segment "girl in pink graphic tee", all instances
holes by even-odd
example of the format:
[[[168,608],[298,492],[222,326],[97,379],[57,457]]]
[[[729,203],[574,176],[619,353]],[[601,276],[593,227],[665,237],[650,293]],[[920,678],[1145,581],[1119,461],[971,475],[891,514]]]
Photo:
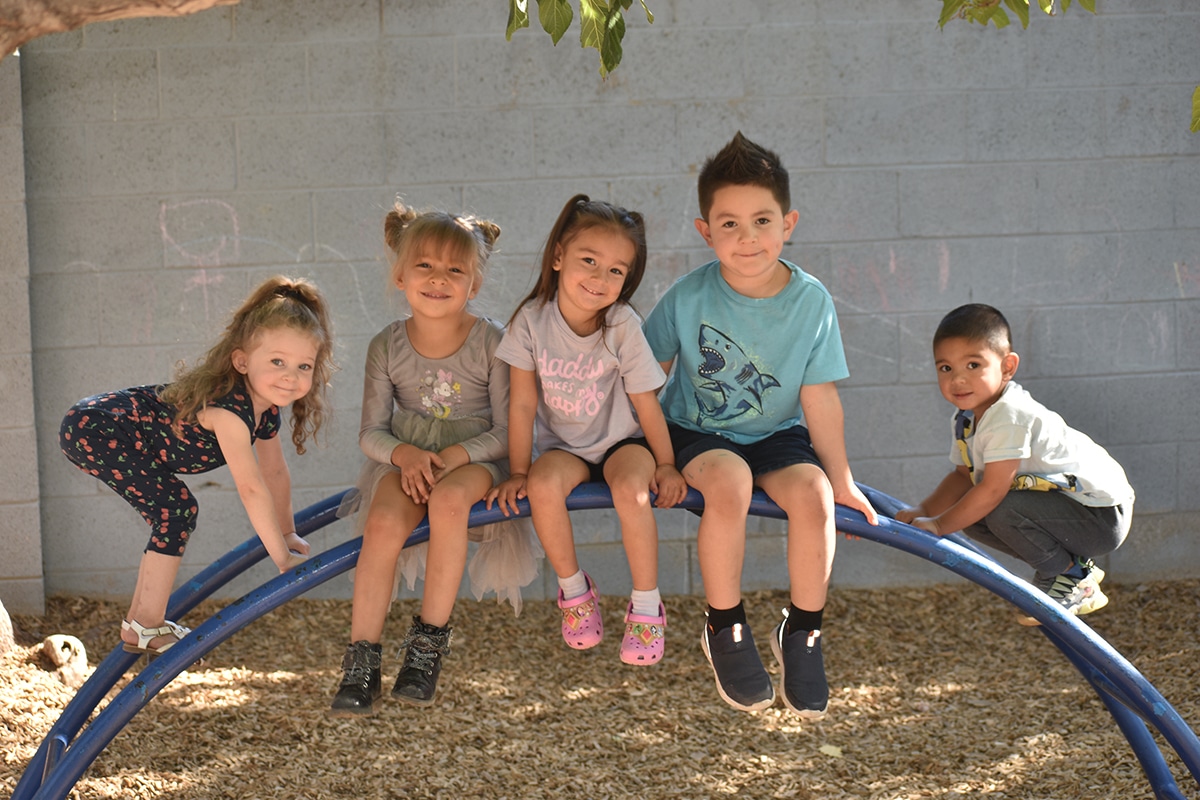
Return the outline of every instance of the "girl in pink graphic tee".
[[[514,314],[495,356],[510,364],[509,443],[510,476],[488,494],[507,514],[517,511],[517,500],[528,496],[535,530],[558,577],[563,639],[574,649],[587,649],[601,643],[603,629],[596,585],[579,564],[565,498],[583,482],[607,482],[619,518],[633,585],[620,652],[621,661],[635,665],[657,664],[664,652],[665,613],[657,583],[657,532],[650,493],[657,493],[656,506],[672,507],[682,500],[688,488],[674,464],[674,454],[657,392],[666,380],[641,331],[641,320],[628,304],[644,275],[646,259],[645,233],[642,215],[577,194],[565,205],[544,247],[539,281]]]

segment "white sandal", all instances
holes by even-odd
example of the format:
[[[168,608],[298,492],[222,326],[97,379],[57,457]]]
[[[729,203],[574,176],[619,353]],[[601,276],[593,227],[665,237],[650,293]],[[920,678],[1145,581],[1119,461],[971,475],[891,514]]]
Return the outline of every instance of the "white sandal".
[[[121,626],[122,631],[131,630],[138,636],[138,643],[134,645],[122,640],[124,651],[129,653],[146,654],[154,656],[160,655],[168,650],[191,631],[191,629],[169,620],[165,620],[163,626],[152,628],[144,627],[134,620],[123,620]],[[148,647],[153,639],[166,636],[174,636],[175,640],[155,648]]]

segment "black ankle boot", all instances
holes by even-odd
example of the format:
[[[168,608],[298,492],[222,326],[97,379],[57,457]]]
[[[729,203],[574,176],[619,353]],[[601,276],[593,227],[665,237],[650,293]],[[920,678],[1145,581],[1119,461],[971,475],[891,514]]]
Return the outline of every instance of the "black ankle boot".
[[[381,680],[381,645],[361,640],[348,645],[342,661],[343,677],[336,695],[326,715],[332,717],[370,716],[375,713],[382,697]]]
[[[412,627],[400,647],[406,651],[403,663],[391,695],[402,701],[418,705],[429,705],[433,703],[441,668],[441,658],[449,654],[452,629],[448,626],[440,628],[423,623],[418,616],[414,616]]]

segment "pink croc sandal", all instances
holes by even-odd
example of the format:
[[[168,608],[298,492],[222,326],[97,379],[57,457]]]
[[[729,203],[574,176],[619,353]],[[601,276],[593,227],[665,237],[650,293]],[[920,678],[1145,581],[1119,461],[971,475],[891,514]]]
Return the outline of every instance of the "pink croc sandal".
[[[633,665],[652,665],[661,660],[665,649],[665,611],[663,605],[659,603],[658,616],[637,615],[633,611],[633,605],[630,601],[625,618],[626,628],[619,655],[623,663]]]
[[[584,573],[589,588],[586,593],[569,601],[565,600],[561,588],[558,593],[557,603],[563,616],[561,630],[564,641],[574,649],[582,650],[594,647],[603,640],[603,623],[599,605],[598,591],[591,577]]]

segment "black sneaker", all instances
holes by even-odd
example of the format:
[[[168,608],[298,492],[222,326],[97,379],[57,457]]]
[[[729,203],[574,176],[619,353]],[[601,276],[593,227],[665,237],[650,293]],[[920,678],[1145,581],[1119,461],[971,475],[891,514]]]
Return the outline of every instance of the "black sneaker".
[[[413,624],[400,648],[406,650],[403,664],[391,693],[393,697],[408,703],[425,706],[434,703],[442,657],[449,654],[452,629],[448,626],[439,628],[422,622],[418,616],[413,616]]]
[[[381,645],[361,640],[347,646],[342,663],[343,677],[336,695],[325,715],[338,718],[374,715],[382,698],[381,681]]]
[[[702,648],[713,670],[718,691],[723,700],[736,709],[747,711],[761,710],[771,706],[775,699],[774,687],[757,651],[749,626],[739,623],[713,634],[706,621],[702,634]]]
[[[820,630],[786,633],[787,612],[785,608],[784,619],[773,631],[771,643],[772,650],[780,666],[781,690],[785,706],[804,719],[819,720],[827,714],[829,693],[823,661]]]

